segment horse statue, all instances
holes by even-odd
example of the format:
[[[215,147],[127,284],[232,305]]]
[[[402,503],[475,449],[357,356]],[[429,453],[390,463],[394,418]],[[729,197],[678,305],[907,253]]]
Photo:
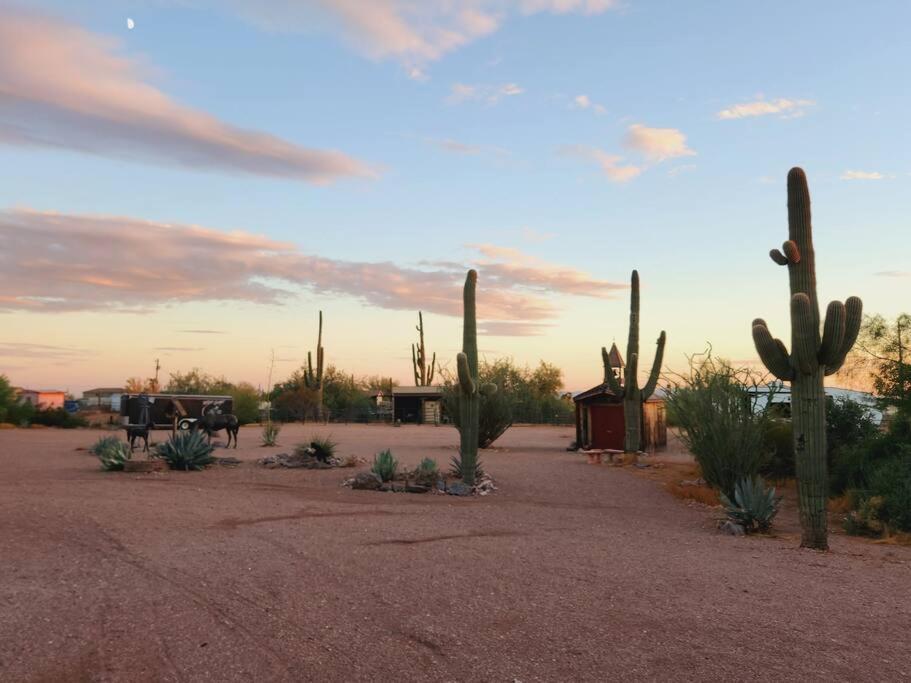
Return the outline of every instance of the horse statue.
[[[228,436],[226,448],[230,448],[232,436],[234,441],[234,448],[237,449],[237,437],[239,429],[239,420],[234,414],[224,414],[213,412],[206,412],[195,424],[195,426],[202,429],[206,432],[210,444],[212,435],[224,429]]]

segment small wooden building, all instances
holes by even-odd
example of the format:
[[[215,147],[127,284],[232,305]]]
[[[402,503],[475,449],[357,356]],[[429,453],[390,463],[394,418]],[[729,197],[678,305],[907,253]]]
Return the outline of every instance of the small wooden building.
[[[575,396],[576,445],[581,448],[624,450],[625,422],[622,397],[615,395],[608,384],[604,382]],[[642,404],[642,438],[641,447],[643,451],[650,452],[665,448],[667,444],[667,435],[664,399],[652,397]],[[615,344],[609,352],[610,369],[618,378],[622,378],[623,361]]]
[[[442,388],[437,386],[413,386],[405,387],[395,386],[392,391],[393,414],[396,421],[402,423],[439,424],[442,419]]]

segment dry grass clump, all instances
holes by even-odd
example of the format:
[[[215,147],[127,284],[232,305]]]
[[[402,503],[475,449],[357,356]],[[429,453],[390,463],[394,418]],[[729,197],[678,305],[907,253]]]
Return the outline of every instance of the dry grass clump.
[[[667,482],[665,486],[668,491],[674,496],[684,500],[691,500],[709,506],[717,506],[721,504],[717,491],[706,485],[698,485],[682,484],[678,482]]]
[[[5,430],[16,429],[17,427],[16,425],[11,423],[5,422],[0,422],[0,430]]]

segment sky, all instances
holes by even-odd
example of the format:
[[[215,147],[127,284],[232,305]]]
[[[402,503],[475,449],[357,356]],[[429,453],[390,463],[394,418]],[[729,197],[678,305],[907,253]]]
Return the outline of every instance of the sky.
[[[22,387],[80,391],[151,375],[159,358],[163,375],[196,367],[227,379],[265,385],[273,350],[275,382],[289,375],[315,346],[318,311],[324,311],[326,362],[358,375],[384,374],[409,384],[417,310],[423,310],[428,349],[451,371],[461,344],[461,287],[467,268],[477,268],[481,354],[534,366],[542,359],[563,369],[566,389],[579,391],[601,382],[601,345],[626,347],[630,271],[638,269],[642,283],[640,368],[649,368],[658,332],[667,331],[666,367],[678,371],[703,348],[743,364],[755,361],[750,321],[762,316],[776,336],[790,339],[787,276],[766,255],[787,237],[785,179],[792,165],[806,169],[812,195],[820,301],[861,296],[866,310],[890,317],[911,307],[911,137],[908,133],[911,4],[899,1],[767,3],[635,0],[131,0],[0,2],[0,372]]]

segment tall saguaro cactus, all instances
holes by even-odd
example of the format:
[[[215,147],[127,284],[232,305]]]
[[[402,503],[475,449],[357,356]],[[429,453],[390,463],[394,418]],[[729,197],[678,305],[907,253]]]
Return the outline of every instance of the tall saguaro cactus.
[[[624,451],[637,454],[641,448],[641,427],[642,404],[654,393],[660,374],[667,334],[662,330],[657,341],[657,348],[651,371],[645,386],[640,389],[638,381],[639,323],[640,298],[639,291],[639,276],[637,271],[633,269],[631,277],[631,293],[629,334],[627,348],[627,360],[622,385],[611,369],[609,361],[609,354],[606,348],[602,347],[605,380],[612,393],[622,397],[624,413],[625,428]]]
[[[412,344],[412,355],[415,383],[416,386],[431,386],[433,381],[436,359],[435,353],[433,354],[429,369],[427,366],[427,360],[424,339],[424,334],[422,314],[419,310],[419,324],[416,328],[419,334],[419,341],[417,345]]]
[[[320,420],[323,416],[323,384],[324,350],[321,342],[323,325],[322,310],[319,313],[319,324],[318,339],[316,351],[317,362],[315,371],[313,364],[312,353],[308,351],[307,360],[307,368],[305,372],[304,377],[306,387],[316,392],[317,398],[317,412]]]
[[[828,549],[826,506],[828,490],[824,377],[837,372],[856,340],[862,319],[862,301],[857,297],[849,297],[845,302],[833,301],[828,304],[821,336],[812,235],[810,199],[806,175],[800,167],[790,169],[787,180],[789,237],[780,250],[772,249],[770,255],[774,262],[789,269],[792,344],[790,353],[779,339],[773,338],[764,320],[757,318],[752,322],[752,334],[757,351],[768,370],[781,380],[791,382],[791,409],[802,535],[801,546],[823,550]]]
[[[463,482],[472,487],[475,483],[478,466],[478,440],[480,409],[480,396],[494,393],[497,389],[496,385],[490,384],[480,385],[478,359],[476,313],[476,294],[477,272],[473,269],[468,271],[463,292],[463,350],[457,356],[459,428],[460,434],[460,460]]]

